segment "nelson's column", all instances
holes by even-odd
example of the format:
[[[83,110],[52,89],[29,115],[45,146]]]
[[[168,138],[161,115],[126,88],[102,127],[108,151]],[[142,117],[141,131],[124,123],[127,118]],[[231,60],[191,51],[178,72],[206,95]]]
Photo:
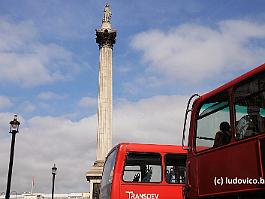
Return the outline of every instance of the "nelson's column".
[[[101,28],[96,30],[96,42],[99,46],[99,76],[98,99],[98,110],[97,115],[98,119],[97,140],[97,158],[94,164],[90,170],[86,173],[86,177],[90,184],[90,188],[91,198],[94,199],[99,197],[99,190],[100,184],[102,177],[103,165],[107,154],[112,147],[112,54],[113,44],[115,44],[116,34],[116,30],[112,29],[110,21],[111,16],[111,12],[109,4],[105,5]]]

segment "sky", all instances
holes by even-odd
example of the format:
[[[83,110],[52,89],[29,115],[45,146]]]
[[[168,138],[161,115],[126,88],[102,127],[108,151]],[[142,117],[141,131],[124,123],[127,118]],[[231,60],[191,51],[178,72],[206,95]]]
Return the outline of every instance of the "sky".
[[[0,0],[0,191],[5,193],[11,137],[9,133],[9,123],[16,113],[21,124],[19,132],[16,137],[15,154],[11,190],[20,193],[30,191],[33,177],[35,183],[34,192],[51,193],[51,168],[55,162],[57,169],[55,193],[88,192],[89,188],[85,175],[96,159],[97,101],[99,48],[95,41],[95,29],[100,27],[106,1],[100,0],[44,0]],[[113,51],[113,145],[122,142],[156,143],[163,144],[180,144],[184,118],[184,110],[189,97],[194,93],[203,94],[264,63],[265,51],[265,2],[261,0],[244,1],[240,0],[134,0],[109,0],[112,11],[111,26],[118,31]]]

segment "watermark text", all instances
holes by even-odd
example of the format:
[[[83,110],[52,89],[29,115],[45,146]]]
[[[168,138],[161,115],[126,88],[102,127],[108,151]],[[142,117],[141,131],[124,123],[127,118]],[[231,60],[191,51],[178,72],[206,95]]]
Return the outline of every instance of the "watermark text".
[[[230,185],[257,185],[262,184],[260,185],[265,185],[265,179],[261,177],[259,178],[242,178],[234,177],[236,178],[222,177],[215,177],[214,180],[214,184],[215,186]]]

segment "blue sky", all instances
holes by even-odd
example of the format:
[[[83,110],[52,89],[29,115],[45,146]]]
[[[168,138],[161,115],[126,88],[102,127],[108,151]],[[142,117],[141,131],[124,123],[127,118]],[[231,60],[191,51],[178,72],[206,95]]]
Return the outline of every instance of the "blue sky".
[[[29,191],[32,175],[36,180],[36,191],[49,193],[50,176],[46,176],[55,161],[58,165],[58,192],[67,192],[88,191],[88,186],[84,177],[85,173],[95,161],[95,146],[98,74],[98,47],[95,41],[95,29],[100,27],[105,1],[73,0],[42,1],[26,0],[12,0],[8,1],[0,1],[0,146],[0,169],[0,192],[5,190],[6,175],[10,140],[8,123],[14,113],[18,114],[21,121],[21,133],[17,136],[16,157],[13,175],[19,180],[13,183],[13,188],[19,192]],[[114,105],[113,126],[113,144],[124,141],[180,144],[180,133],[183,121],[184,109],[188,96],[194,93],[204,93],[263,63],[265,54],[265,2],[261,0],[246,1],[238,0],[223,0],[157,1],[145,0],[141,1],[115,0],[110,1],[112,11],[111,26],[118,30],[113,56],[113,101]]]

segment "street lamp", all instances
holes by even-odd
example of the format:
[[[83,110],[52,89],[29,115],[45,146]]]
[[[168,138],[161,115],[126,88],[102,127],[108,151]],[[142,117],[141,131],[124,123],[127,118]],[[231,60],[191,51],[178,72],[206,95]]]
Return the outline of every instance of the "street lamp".
[[[12,134],[11,144],[10,153],[10,157],[8,173],[7,186],[6,192],[5,199],[9,199],[10,198],[10,194],[11,180],[13,164],[14,154],[15,139],[16,133],[20,132],[18,131],[20,123],[17,119],[17,115],[14,115],[14,119],[11,121],[10,122],[10,132],[8,132]]]
[[[57,169],[54,163],[54,166],[52,168],[52,177],[53,175],[52,180],[52,199],[54,198],[54,187],[55,177]]]

